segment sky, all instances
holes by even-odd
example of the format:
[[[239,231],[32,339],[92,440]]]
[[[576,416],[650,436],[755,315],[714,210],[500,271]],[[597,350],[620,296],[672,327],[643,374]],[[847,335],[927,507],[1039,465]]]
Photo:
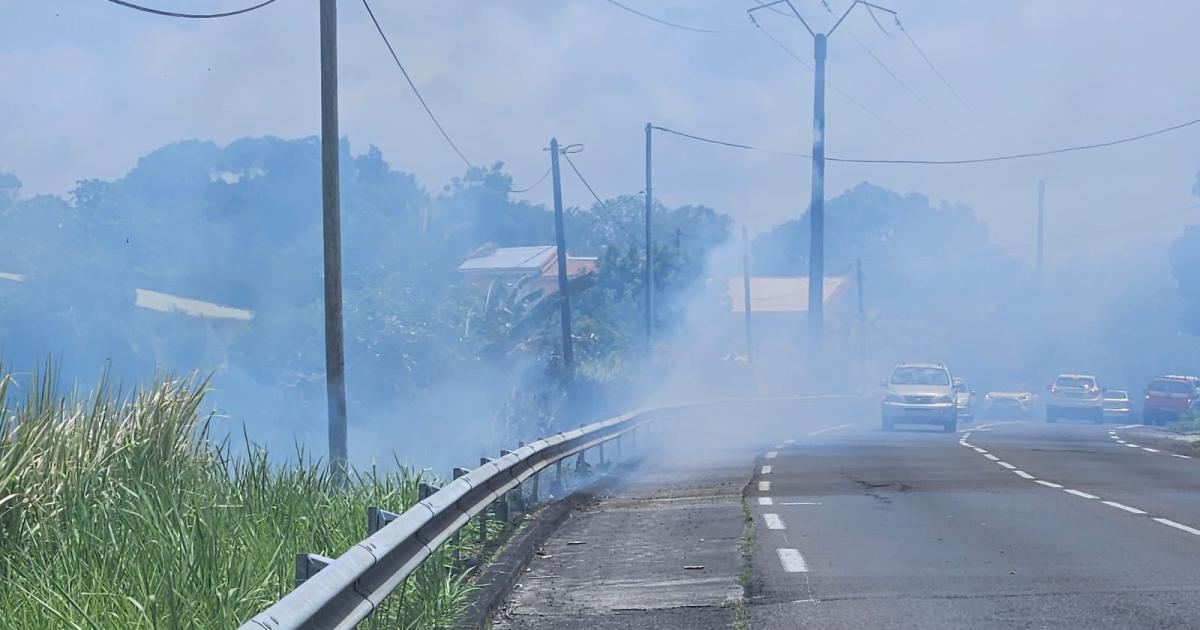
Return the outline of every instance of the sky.
[[[625,5],[678,24],[728,32],[700,33],[663,26],[601,0],[426,0],[407,2],[377,0],[371,5],[420,90],[453,139],[475,165],[503,161],[521,188],[545,173],[549,138],[585,145],[575,162],[602,197],[643,191],[644,125],[648,122],[686,132],[788,152],[809,152],[814,75],[765,36],[746,16],[754,0],[621,0]],[[1109,140],[1200,118],[1200,84],[1193,73],[1200,54],[1200,2],[1059,0],[892,0],[907,30],[968,106],[947,88],[886,16],[880,15],[883,31],[860,5],[832,35],[829,42],[826,150],[830,156],[882,158],[969,158]],[[78,179],[119,179],[149,150],[183,139],[211,139],[223,144],[245,136],[302,137],[319,133],[318,4],[311,0],[280,0],[257,12],[219,20],[180,20],[139,13],[102,0],[0,0],[0,73],[7,83],[0,116],[0,170],[20,177],[26,194],[66,194]],[[968,166],[827,165],[828,197],[865,180],[902,192],[921,192],[937,202],[966,203],[990,226],[997,242],[1022,259],[1032,258],[1037,179],[1047,177],[1047,237],[1049,259],[1158,247],[1200,217],[1193,191],[1200,166],[1200,126],[1134,144],[1049,158]],[[394,168],[413,173],[433,191],[466,169],[423,112],[393,63],[359,0],[339,3],[340,126],[356,154],[376,144]],[[810,167],[807,160],[700,144],[658,133],[654,139],[654,193],[667,204],[704,203],[760,232],[803,213],[810,195]],[[812,59],[812,39],[797,20],[757,10],[762,26],[802,59]],[[251,0],[143,0],[158,9],[214,12],[247,6]],[[792,0],[816,31],[827,30],[833,21],[818,0]],[[563,192],[568,205],[591,205],[587,190],[566,171]],[[549,204],[551,187],[543,185],[520,197]],[[877,114],[882,122],[836,92],[834,86]],[[886,63],[903,86],[873,60],[868,50]],[[839,14],[850,0],[827,0]]]

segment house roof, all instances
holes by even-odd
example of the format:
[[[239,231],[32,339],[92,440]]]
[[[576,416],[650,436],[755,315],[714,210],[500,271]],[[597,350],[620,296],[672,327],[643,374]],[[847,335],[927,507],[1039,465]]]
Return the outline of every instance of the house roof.
[[[181,297],[145,289],[135,289],[136,295],[135,306],[165,313],[178,313],[197,317],[243,321],[247,322],[253,320],[253,312],[249,310],[230,307],[209,302]]]
[[[465,272],[489,272],[493,273],[516,272],[539,273],[555,257],[556,247],[552,245],[512,247],[497,248],[484,255],[469,259],[462,263],[458,269]]]
[[[774,277],[752,276],[750,280],[751,290],[751,311],[757,313],[769,312],[802,313],[808,311],[808,277]],[[744,313],[743,278],[735,277],[728,280],[728,290],[731,301],[731,312]],[[823,303],[828,304],[837,293],[850,285],[849,278],[842,276],[831,276],[825,278],[823,285]]]

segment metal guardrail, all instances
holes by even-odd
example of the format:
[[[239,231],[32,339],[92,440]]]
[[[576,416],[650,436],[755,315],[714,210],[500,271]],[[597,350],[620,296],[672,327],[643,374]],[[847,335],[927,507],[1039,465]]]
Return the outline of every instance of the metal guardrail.
[[[744,410],[746,404],[772,407],[807,402],[861,401],[862,397],[840,396],[745,400],[725,400],[669,406],[629,413],[532,442],[463,474],[423,499],[398,516],[378,509],[369,518],[371,529],[380,528],[334,560],[308,553],[297,557],[297,588],[244,624],[238,630],[348,629],[367,618],[437,548],[454,537],[467,522],[545,468],[581,452],[632,433],[646,425],[666,418],[678,418],[692,411],[717,411],[724,405]]]

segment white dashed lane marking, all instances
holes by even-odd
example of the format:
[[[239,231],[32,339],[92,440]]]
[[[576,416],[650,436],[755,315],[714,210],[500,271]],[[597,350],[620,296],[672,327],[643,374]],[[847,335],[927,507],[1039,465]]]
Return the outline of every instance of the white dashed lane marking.
[[[999,461],[998,457],[989,453],[985,453],[984,456],[990,460],[995,461]]]
[[[761,474],[765,475],[773,473],[772,472],[772,466],[770,465],[763,465],[761,470]]]
[[[1146,451],[1152,453],[1158,453],[1161,452],[1155,449],[1146,447],[1141,447]]]
[[[763,519],[768,529],[775,530],[784,530],[786,527],[779,515],[771,513],[763,514]]]
[[[1034,479],[1034,476],[1026,472],[1019,470],[1013,470],[1014,474],[1015,474],[1023,478],[1031,480]]]
[[[773,499],[770,497],[758,497],[758,505],[773,505]]]
[[[1186,455],[1176,454],[1171,454],[1172,457],[1188,459],[1191,459],[1191,457]]]
[[[995,462],[1002,467],[1003,467],[1010,470],[1014,470],[1017,468],[1014,466],[1006,462],[1000,461]]]
[[[1142,510],[1135,508],[1113,501],[1101,501],[1106,505],[1120,509],[1133,514],[1146,514],[1146,512]]]
[[[1063,485],[1043,480],[1035,480],[1037,483],[1050,488],[1061,489]]]
[[[1163,518],[1153,518],[1153,520],[1167,526],[1196,535],[1200,535],[1200,530]]]
[[[1097,495],[1093,495],[1079,490],[1071,489],[1064,489],[1064,493],[1065,492],[1087,499],[1098,499]]]
[[[987,454],[987,451],[981,448],[977,447],[971,447],[978,453],[983,454]]]
[[[770,490],[771,482],[767,481],[759,481],[758,484],[758,490],[761,492],[766,492]]]
[[[773,459],[777,457],[778,453],[777,451],[770,451],[766,453],[765,458],[768,459]]]
[[[823,428],[807,434],[809,436],[814,436],[833,431],[854,426],[851,422],[847,424],[845,424],[831,427]]]
[[[808,568],[804,559],[799,550],[791,548],[779,548],[777,553],[785,572],[807,572]]]

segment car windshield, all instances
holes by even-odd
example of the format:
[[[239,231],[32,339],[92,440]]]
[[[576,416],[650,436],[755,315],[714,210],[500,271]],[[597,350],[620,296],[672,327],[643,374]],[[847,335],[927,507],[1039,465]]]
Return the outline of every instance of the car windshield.
[[[945,369],[933,367],[899,367],[893,372],[891,383],[898,385],[937,385],[944,386],[950,384],[949,375]]]
[[[1111,400],[1124,400],[1128,399],[1127,392],[1123,391],[1115,390],[1111,390],[1105,393],[1105,398]]]
[[[1170,379],[1157,379],[1152,381],[1148,389],[1153,392],[1176,394],[1184,394],[1191,393],[1194,389],[1192,385],[1185,381]]]
[[[1057,387],[1078,388],[1092,388],[1095,384],[1095,380],[1089,377],[1075,377],[1061,376],[1056,379],[1055,384]]]

